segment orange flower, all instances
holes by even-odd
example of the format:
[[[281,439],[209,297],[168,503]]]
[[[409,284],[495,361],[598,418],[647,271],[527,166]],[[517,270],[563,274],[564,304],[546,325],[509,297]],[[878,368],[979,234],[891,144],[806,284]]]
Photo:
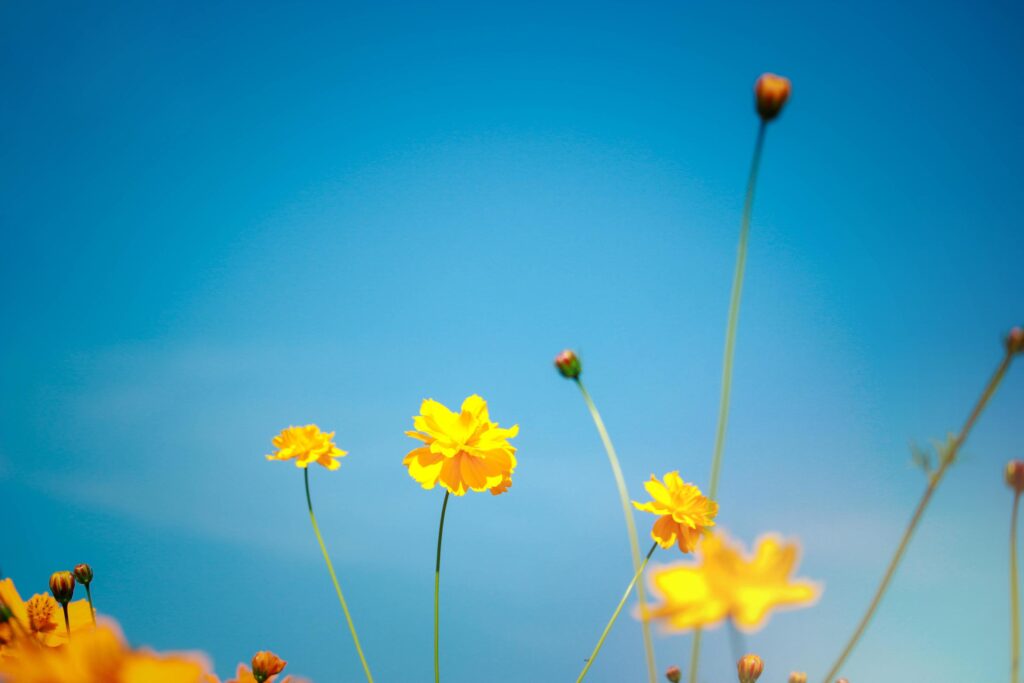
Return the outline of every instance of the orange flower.
[[[265,456],[267,460],[283,460],[296,459],[295,466],[306,469],[311,463],[317,463],[332,471],[340,468],[340,462],[336,459],[344,456],[348,453],[339,449],[333,442],[334,432],[324,433],[314,423],[303,427],[289,427],[273,438],[273,445],[278,449],[274,454]]]
[[[278,657],[274,653],[267,651],[261,651],[256,653],[252,660],[252,672],[257,681],[262,683],[271,677],[281,672],[285,667],[287,663]]]
[[[464,400],[460,413],[454,413],[439,402],[429,399],[422,401],[421,414],[414,417],[414,426],[417,431],[406,431],[407,435],[426,444],[409,452],[402,461],[411,476],[427,490],[439,483],[454,495],[461,496],[469,490],[480,491],[488,490],[496,496],[511,487],[511,477],[516,466],[515,449],[507,440],[518,435],[518,426],[505,429],[490,421],[486,400],[474,394]]]
[[[39,643],[51,648],[68,642],[60,605],[48,594],[35,594],[28,602],[23,601],[12,580],[8,578],[0,581],[0,601],[11,611],[12,617],[10,621],[0,625],[0,652],[20,637],[29,636]],[[69,620],[72,634],[93,628],[91,611],[87,600],[81,599],[68,604]]]
[[[755,83],[755,100],[757,112],[764,121],[770,121],[778,116],[790,95],[791,89],[791,82],[786,78],[769,73],[764,73]]]
[[[664,483],[660,482],[652,475],[651,480],[645,483],[645,488],[654,500],[647,503],[632,502],[636,509],[653,513],[660,516],[652,528],[651,537],[663,548],[670,548],[675,542],[683,553],[692,552],[703,532],[714,524],[714,519],[718,512],[718,504],[702,495],[699,488],[682,480],[677,470],[664,475]]]

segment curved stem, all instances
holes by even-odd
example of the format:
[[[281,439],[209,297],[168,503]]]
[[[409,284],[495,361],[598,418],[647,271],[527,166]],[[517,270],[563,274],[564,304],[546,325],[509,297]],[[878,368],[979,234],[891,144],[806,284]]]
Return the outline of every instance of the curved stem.
[[[594,662],[605,640],[618,617],[625,603],[632,592],[653,553],[658,546],[655,542],[651,547],[631,581],[616,608],[612,616],[601,635],[593,651],[587,661],[576,682],[577,683],[581,682]]]
[[[715,500],[717,495],[730,407],[734,355],[739,314],[744,280],[750,228],[756,185],[767,126],[767,122],[762,119],[759,127],[747,183],[736,262],[731,294],[723,359],[723,368],[719,411],[711,469],[708,497]],[[693,639],[688,683],[696,683],[701,643],[701,628],[696,627]]]
[[[629,494],[615,450],[609,435],[599,412],[580,378],[576,376],[575,380],[598,431],[607,454],[612,469],[625,519],[634,570],[639,571],[641,564],[641,558],[637,532]],[[648,605],[643,583],[638,581],[636,589],[640,612],[643,637],[650,683],[656,683],[657,679],[655,656],[651,634]]]
[[[1010,683],[1017,683],[1019,679],[1020,645],[1020,615],[1017,558],[1017,529],[1019,504],[1021,495],[1019,491],[1015,491],[1011,517],[1010,542],[1010,584],[1011,630],[1011,672]]]
[[[912,536],[941,480],[955,460],[960,449],[966,440],[971,430],[997,389],[1012,361],[1012,354],[1007,352],[976,404],[960,432],[952,441],[945,453],[940,453],[940,463],[938,468],[929,478],[928,484],[917,506],[868,608],[850,639],[824,679],[828,683],[834,679],[866,629],[874,613],[877,609],[892,579]]]
[[[434,591],[434,665],[435,683],[439,683],[440,678],[439,673],[439,582],[441,562],[441,550],[446,509],[450,494],[450,492],[446,491],[442,507],[439,526],[436,557]]]
[[[373,679],[365,657],[361,647],[357,633],[346,602],[344,598],[334,569],[317,523],[311,500],[309,484],[308,468],[304,468],[304,475],[305,487],[308,509],[313,529],[321,550],[331,579],[341,606],[357,652],[366,676],[368,683],[373,683]]]

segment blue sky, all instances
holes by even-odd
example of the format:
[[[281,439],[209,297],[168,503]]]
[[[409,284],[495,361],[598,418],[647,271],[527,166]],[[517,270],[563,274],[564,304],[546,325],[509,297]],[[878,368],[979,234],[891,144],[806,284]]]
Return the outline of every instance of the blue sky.
[[[458,499],[449,507],[443,581],[443,674],[449,683],[573,680],[631,573],[623,525],[605,458],[579,396],[549,365],[561,347],[577,347],[636,496],[645,477],[678,468],[686,479],[706,484],[717,408],[722,343],[745,175],[756,130],[750,87],[763,70],[786,74],[795,84],[791,103],[769,132],[755,212],[721,496],[723,526],[747,543],[767,530],[801,538],[805,552],[801,574],[826,584],[818,607],[778,615],[748,643],[767,659],[766,679],[781,680],[793,668],[822,676],[865,606],[924,484],[907,448],[957,430],[999,357],[1002,333],[1021,321],[1020,135],[1021,7],[1013,2],[868,2],[857,3],[92,3],[8,3],[0,7],[0,215],[6,244],[0,255],[0,381],[0,511],[6,521],[0,565],[26,595],[44,588],[49,572],[85,560],[95,566],[98,608],[115,616],[136,644],[208,651],[223,675],[258,649],[272,648],[319,683],[362,679],[305,515],[300,472],[262,459],[281,427],[316,421],[350,453],[338,473],[313,472],[314,501],[377,679],[426,681],[430,672],[432,562],[441,495],[420,490],[401,466],[412,416],[427,396],[451,405],[480,392],[501,424],[520,424],[520,464],[511,494]],[[1008,664],[1007,548],[1010,496],[1000,480],[1004,461],[1024,455],[1024,379],[1015,369],[939,493],[876,620],[846,669],[849,680],[1002,680]],[[640,680],[644,675],[639,627],[620,622],[588,681]],[[734,669],[723,630],[705,638],[705,678],[728,681]],[[659,667],[687,663],[688,639],[667,635],[657,640]]]

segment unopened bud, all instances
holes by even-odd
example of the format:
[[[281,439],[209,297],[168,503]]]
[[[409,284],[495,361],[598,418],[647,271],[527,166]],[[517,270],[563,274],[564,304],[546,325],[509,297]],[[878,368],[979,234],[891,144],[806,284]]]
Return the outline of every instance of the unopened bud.
[[[55,600],[63,606],[66,606],[71,600],[73,596],[75,585],[75,579],[71,572],[67,571],[59,571],[52,574],[49,581],[50,590]]]
[[[672,683],[679,683],[681,679],[681,669],[677,666],[670,666],[666,671],[665,675],[668,681]]]
[[[788,679],[788,683],[807,683],[808,677],[806,673],[802,672],[791,672]]]
[[[755,98],[756,110],[764,122],[770,121],[778,116],[789,97],[791,90],[790,80],[770,73],[766,73],[759,77],[755,84]]]
[[[89,564],[82,563],[75,566],[73,570],[73,574],[78,583],[87,586],[90,584],[93,578],[93,572]]]
[[[559,372],[563,377],[571,379],[576,379],[580,376],[582,369],[581,363],[577,355],[574,351],[565,349],[555,357],[554,363]]]
[[[252,660],[252,668],[253,676],[258,683],[262,683],[271,677],[281,672],[286,667],[286,662],[273,653],[268,651],[260,651],[255,654]]]
[[[1018,494],[1024,493],[1024,461],[1020,460],[1012,460],[1006,465],[1005,475],[1006,483]]]
[[[739,660],[737,666],[738,676],[740,683],[755,683],[762,673],[764,668],[764,664],[760,657],[755,654],[747,654]]]
[[[1013,327],[1007,335],[1006,340],[1006,347],[1009,354],[1016,354],[1024,352],[1024,328],[1018,327]]]

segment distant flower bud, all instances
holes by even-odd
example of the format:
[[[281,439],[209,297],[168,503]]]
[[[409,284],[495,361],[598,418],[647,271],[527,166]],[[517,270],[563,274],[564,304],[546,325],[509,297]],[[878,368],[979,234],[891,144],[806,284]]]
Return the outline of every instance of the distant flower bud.
[[[262,683],[271,677],[281,672],[286,667],[286,662],[273,653],[268,651],[261,651],[256,653],[251,661],[253,675],[258,683]]]
[[[1019,494],[1024,492],[1024,461],[1020,460],[1012,460],[1006,465],[1005,475],[1006,483]]]
[[[739,660],[737,666],[738,676],[740,683],[755,683],[762,673],[764,668],[764,664],[760,657],[755,654],[747,654]]]
[[[49,581],[50,590],[55,600],[62,605],[67,605],[71,600],[73,596],[75,585],[75,579],[71,572],[67,571],[59,571],[52,574]]]
[[[789,676],[788,683],[807,683],[808,677],[806,673],[802,672],[792,672]]]
[[[791,89],[790,81],[786,78],[769,73],[764,73],[755,83],[755,99],[756,109],[763,121],[770,121],[778,116],[790,95]]]
[[[93,578],[93,572],[90,565],[82,563],[75,566],[73,570],[73,574],[78,583],[87,586],[90,584]]]
[[[849,683],[848,679],[842,678],[841,679],[837,679],[836,683]]]
[[[1013,354],[1024,352],[1024,328],[1018,327],[1014,327],[1009,332],[1006,339],[1006,346],[1008,353]]]
[[[581,363],[575,352],[567,349],[557,355],[554,362],[555,366],[563,377],[571,379],[576,379],[580,376],[582,369]]]
[[[666,679],[672,683],[679,683],[681,679],[681,669],[677,666],[670,666],[666,671]]]

